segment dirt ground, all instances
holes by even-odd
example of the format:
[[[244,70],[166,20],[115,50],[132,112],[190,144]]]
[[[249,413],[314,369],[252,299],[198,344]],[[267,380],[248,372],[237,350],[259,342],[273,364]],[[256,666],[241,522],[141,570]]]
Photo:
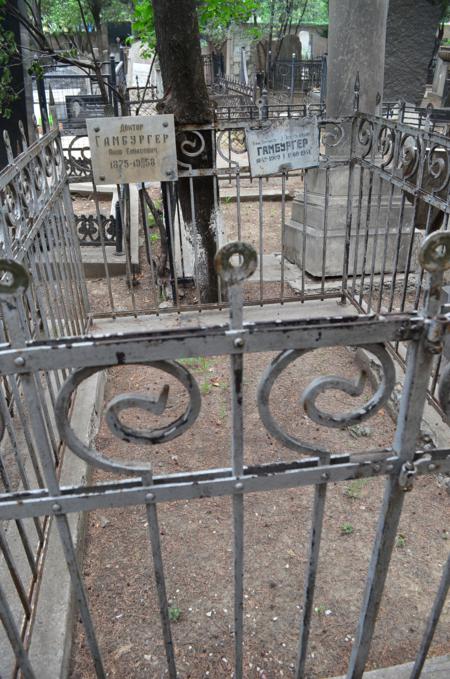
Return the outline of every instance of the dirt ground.
[[[231,501],[228,497],[158,505],[159,521],[179,679],[233,677],[233,601]],[[244,674],[246,679],[292,677],[297,648],[311,516],[312,487],[245,495],[245,625]],[[84,574],[108,677],[157,679],[167,676],[151,558],[146,515],[143,507],[90,512],[88,517]],[[307,669],[308,679],[330,677],[345,672],[354,636],[383,489],[383,478],[329,485]],[[399,664],[413,659],[449,548],[449,499],[434,475],[420,477],[407,497],[370,656],[369,668]],[[202,396],[202,410],[194,426],[178,439],[157,448],[126,444],[114,438],[103,422],[96,440],[97,448],[115,459],[152,461],[155,475],[230,465],[230,410],[229,363],[226,357],[183,361],[197,379]],[[333,451],[359,451],[391,445],[395,425],[384,410],[379,412],[359,429],[334,430],[318,426],[303,415],[298,400],[304,388],[319,375],[339,374],[354,379],[359,374],[353,356],[345,347],[311,352],[285,370],[274,388],[271,403],[274,414],[289,432]],[[256,410],[256,387],[272,356],[266,353],[245,356],[245,463],[295,459],[296,454],[281,446],[265,429]],[[176,381],[151,368],[126,366],[109,370],[106,399],[130,391],[158,395],[164,383],[170,386],[168,413],[157,419],[160,425],[177,417],[186,407],[186,395]],[[73,679],[88,679],[94,675],[82,628],[77,622],[70,674]],[[358,400],[334,391],[319,399],[318,405],[334,411],[348,410],[369,397],[368,387]],[[447,605],[436,633],[431,653],[437,655],[448,653],[450,646],[450,609]],[[123,414],[124,421],[137,427],[151,427],[157,417],[134,409]],[[106,473],[95,471],[93,481],[109,479]]]

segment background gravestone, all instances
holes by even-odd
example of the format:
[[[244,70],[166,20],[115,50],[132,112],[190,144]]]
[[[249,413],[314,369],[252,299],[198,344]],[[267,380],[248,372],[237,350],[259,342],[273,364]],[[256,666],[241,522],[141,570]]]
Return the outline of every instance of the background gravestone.
[[[444,3],[440,0],[390,0],[388,12],[386,38],[384,84],[384,101],[394,101],[402,97],[407,102],[420,105],[425,93],[428,67],[433,54],[436,33],[443,14]]]

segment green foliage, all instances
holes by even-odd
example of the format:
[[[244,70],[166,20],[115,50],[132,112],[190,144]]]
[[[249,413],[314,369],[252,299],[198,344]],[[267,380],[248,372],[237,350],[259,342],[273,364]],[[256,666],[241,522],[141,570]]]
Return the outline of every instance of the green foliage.
[[[170,621],[175,622],[179,621],[179,620],[181,616],[181,611],[178,607],[174,606],[170,606],[168,610],[169,610],[169,617]]]
[[[5,30],[0,23],[0,116],[7,119],[11,118],[12,112],[11,107],[19,96],[14,87],[14,79],[11,70],[12,65],[19,65],[20,59],[15,41],[14,35],[11,31]],[[0,3],[0,17],[2,9],[4,2]]]
[[[325,614],[325,612],[327,609],[325,605],[321,604],[314,608],[315,613],[320,616]]]
[[[367,484],[368,480],[364,478],[356,479],[350,482],[344,489],[344,495],[351,499],[359,499],[361,496],[363,488]]]
[[[54,33],[84,31],[83,23],[79,5],[77,0],[43,0],[42,5],[42,19],[44,30],[50,33]],[[85,15],[88,25],[95,25],[94,14],[98,12],[102,21],[129,21],[132,17],[133,11],[128,3],[118,0],[81,0],[81,6]]]
[[[148,52],[150,52],[156,48],[156,39],[154,23],[153,9],[151,0],[136,0],[134,11],[133,30],[134,35],[143,42]]]
[[[230,27],[234,24],[239,24],[247,22],[257,10],[259,3],[255,0],[201,0],[198,4],[198,14],[200,33],[216,44],[224,40]],[[156,39],[154,25],[153,8],[150,0],[137,0],[135,5],[134,12],[133,32],[146,46],[149,51],[154,50],[156,45]]]
[[[340,526],[340,531],[342,535],[350,535],[354,532],[354,528],[351,523],[345,522]]]
[[[405,547],[406,543],[406,538],[403,534],[399,533],[396,538],[396,547],[401,549]]]
[[[271,21],[272,0],[199,0],[198,7],[198,13],[200,33],[211,42],[218,45],[222,43],[232,25],[247,24],[247,34],[255,40],[261,39]],[[298,22],[324,25],[328,24],[328,0],[274,0],[273,5],[274,9],[273,18],[274,34],[288,19],[294,27]],[[153,12],[151,0],[135,0],[133,30],[135,36],[143,42],[149,53],[155,49],[156,43]]]

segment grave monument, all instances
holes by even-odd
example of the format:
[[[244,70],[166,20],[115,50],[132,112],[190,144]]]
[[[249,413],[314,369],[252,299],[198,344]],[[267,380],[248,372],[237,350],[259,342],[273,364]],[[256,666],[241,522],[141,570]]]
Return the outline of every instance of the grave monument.
[[[383,91],[386,27],[388,0],[329,0],[328,76],[326,103],[327,118],[336,118],[352,115],[354,109],[355,81],[359,75],[359,110],[364,113],[377,114]],[[305,242],[305,269],[311,276],[342,276],[344,258],[349,174],[348,167],[333,167],[328,170],[321,168],[309,169],[305,176],[306,210],[303,192],[294,199],[291,219],[286,223],[285,240],[285,254],[289,260],[302,267],[303,259],[303,246]],[[369,232],[366,261],[371,262],[375,230],[379,231],[378,239],[383,237],[389,202],[386,187],[383,191],[377,225],[372,222],[368,225]],[[398,210],[394,202],[390,209],[387,266],[386,271],[392,266],[393,250],[395,245]],[[353,227],[350,245],[349,274],[353,273],[355,245],[358,247],[357,272],[360,272],[363,259],[364,237],[357,240]],[[349,158],[349,124],[344,124],[346,138],[336,149],[327,148],[328,155],[337,159]],[[408,237],[406,232],[401,241],[399,267],[405,259]],[[374,266],[380,270],[382,258],[382,248],[378,246]],[[356,211],[358,191],[353,190],[354,216]],[[359,182],[359,169],[355,168],[354,174],[355,188]],[[368,185],[364,178],[363,193],[367,201]],[[326,260],[323,272],[323,254],[326,237]]]

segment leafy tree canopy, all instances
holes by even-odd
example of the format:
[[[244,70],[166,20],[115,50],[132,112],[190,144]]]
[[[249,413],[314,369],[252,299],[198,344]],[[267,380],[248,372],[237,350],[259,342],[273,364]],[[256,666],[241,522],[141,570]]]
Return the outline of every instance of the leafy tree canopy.
[[[45,30],[52,33],[83,31],[84,29],[81,14],[81,7],[90,26],[95,27],[99,18],[102,22],[111,21],[131,21],[133,14],[133,4],[127,0],[80,0],[42,0],[41,7],[42,24]]]
[[[245,23],[253,17],[260,3],[256,0],[198,0],[198,15],[200,32],[214,42],[223,40],[229,27],[233,24]],[[151,0],[136,0],[133,29],[136,36],[146,44],[150,49],[154,49],[156,42],[153,15],[153,9]]]

